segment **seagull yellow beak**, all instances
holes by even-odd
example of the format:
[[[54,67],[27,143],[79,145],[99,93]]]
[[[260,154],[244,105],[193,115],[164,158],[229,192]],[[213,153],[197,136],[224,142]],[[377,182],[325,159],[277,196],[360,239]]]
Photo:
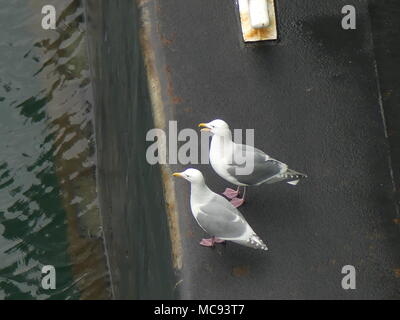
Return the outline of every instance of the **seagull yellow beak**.
[[[172,174],[172,175],[176,177],[183,177],[181,173],[177,172]]]
[[[206,123],[201,123],[197,126],[202,128],[204,128],[199,131],[206,131],[206,132],[210,131],[210,130],[207,125]]]

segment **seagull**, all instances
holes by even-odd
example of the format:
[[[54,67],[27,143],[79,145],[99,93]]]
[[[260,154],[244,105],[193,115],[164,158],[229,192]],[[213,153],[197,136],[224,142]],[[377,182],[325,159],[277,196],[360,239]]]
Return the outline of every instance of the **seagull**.
[[[219,118],[208,123],[200,123],[198,127],[202,127],[201,131],[207,131],[213,133],[210,149],[210,164],[219,176],[233,184],[239,187],[235,190],[228,188],[224,191],[223,195],[230,199],[232,204],[237,208],[244,203],[246,190],[246,186],[257,186],[265,183],[268,184],[284,181],[292,185],[296,185],[302,179],[307,177],[305,174],[297,172],[288,168],[286,164],[272,158],[260,150],[248,145],[237,144],[232,141],[232,136],[231,131],[227,123]],[[240,173],[240,169],[242,169],[249,165],[250,158],[253,162],[252,170],[246,174]],[[245,187],[242,198],[238,198],[241,186]],[[240,157],[243,161],[241,163],[237,162]]]
[[[202,173],[198,169],[189,168],[182,172],[173,173],[173,176],[184,178],[191,183],[191,189],[190,202],[192,214],[197,222],[203,230],[213,237],[201,240],[200,245],[213,248],[216,243],[222,243],[228,240],[254,249],[269,250],[264,243],[256,234],[239,211],[226,199],[210,190],[206,184]]]

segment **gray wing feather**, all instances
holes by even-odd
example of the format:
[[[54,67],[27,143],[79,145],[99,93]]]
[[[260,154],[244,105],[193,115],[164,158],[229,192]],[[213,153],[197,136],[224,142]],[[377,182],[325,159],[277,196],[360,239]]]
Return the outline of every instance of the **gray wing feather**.
[[[211,235],[221,238],[238,238],[245,233],[247,227],[247,223],[239,211],[235,208],[225,199],[221,196],[215,194],[215,197],[208,203],[200,207],[200,211],[197,216],[197,221],[203,229]]]
[[[237,174],[237,168],[244,168],[245,164],[244,163],[240,164],[234,162],[234,158],[232,164],[228,165],[227,172],[232,176],[238,181],[243,184],[250,185],[256,185],[260,183],[264,182],[270,179],[286,170],[287,166],[281,162],[277,160],[270,158],[267,161],[267,155],[262,151],[258,149],[245,145],[237,144],[234,152],[242,155],[243,157],[250,152],[254,154],[254,169],[252,173],[247,175],[241,175]]]

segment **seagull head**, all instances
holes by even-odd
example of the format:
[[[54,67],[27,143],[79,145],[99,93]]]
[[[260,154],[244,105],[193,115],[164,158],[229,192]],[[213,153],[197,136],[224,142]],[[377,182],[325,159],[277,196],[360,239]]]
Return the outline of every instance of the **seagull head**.
[[[200,123],[198,126],[202,128],[201,131],[205,131],[210,132],[218,136],[225,136],[228,134],[230,134],[230,130],[228,125],[225,121],[218,119],[217,119],[207,123]]]
[[[192,183],[202,183],[204,182],[204,178],[202,173],[198,170],[197,169],[189,168],[182,172],[173,173],[173,176],[180,177],[185,179]]]

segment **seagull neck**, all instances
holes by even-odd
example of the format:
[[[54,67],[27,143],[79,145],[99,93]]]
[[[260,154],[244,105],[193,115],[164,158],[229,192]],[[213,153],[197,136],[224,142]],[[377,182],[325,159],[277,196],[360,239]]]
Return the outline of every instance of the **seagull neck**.
[[[223,135],[215,135],[212,137],[211,144],[211,148],[214,148],[219,150],[223,150],[222,147],[228,147],[233,143],[232,139],[232,135],[230,131],[228,131]]]
[[[199,182],[191,183],[191,198],[196,199],[196,202],[201,202],[209,197],[212,192],[211,191],[205,183],[204,179],[203,181]]]

